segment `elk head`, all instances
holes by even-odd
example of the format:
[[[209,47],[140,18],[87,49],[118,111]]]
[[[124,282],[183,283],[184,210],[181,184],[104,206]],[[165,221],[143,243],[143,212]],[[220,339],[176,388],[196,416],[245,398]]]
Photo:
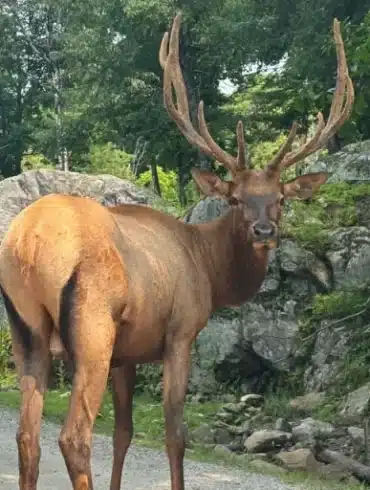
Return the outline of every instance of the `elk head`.
[[[190,119],[187,92],[179,61],[179,36],[181,12],[174,19],[170,37],[167,31],[163,36],[159,57],[160,63],[164,71],[163,87],[165,108],[187,140],[207,155],[215,159],[230,171],[231,181],[225,181],[212,172],[196,169],[192,169],[192,175],[200,191],[207,196],[217,196],[225,199],[233,206],[238,208],[249,239],[255,248],[265,247],[272,248],[276,246],[278,237],[278,228],[282,207],[285,199],[308,199],[328,179],[329,174],[325,172],[306,174],[286,183],[281,182],[281,172],[285,169],[321,148],[349,117],[354,102],[354,91],[352,82],[349,76],[339,20],[334,19],[333,28],[337,57],[337,83],[326,125],[321,111],[318,115],[317,129],[313,137],[295,151],[290,150],[296,134],[297,124],[293,124],[287,139],[276,154],[263,170],[259,171],[249,168],[249,162],[246,156],[243,123],[239,120],[236,130],[238,146],[237,156],[233,156],[225,152],[214,140],[209,133],[205,119],[203,101],[199,102],[198,111],[199,132],[194,128]],[[177,99],[177,108],[172,99],[172,85]]]

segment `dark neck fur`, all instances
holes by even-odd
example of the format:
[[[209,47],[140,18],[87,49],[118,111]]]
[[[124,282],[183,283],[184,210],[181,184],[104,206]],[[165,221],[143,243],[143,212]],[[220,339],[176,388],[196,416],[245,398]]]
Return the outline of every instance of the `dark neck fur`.
[[[256,251],[248,240],[247,233],[248,226],[241,214],[241,210],[231,209],[226,215],[210,222],[192,226],[197,233],[196,247],[201,247],[202,262],[206,265],[206,269],[212,285],[212,310],[227,306],[235,306],[243,303],[257,293],[266,275],[268,259],[268,250],[262,249]]]

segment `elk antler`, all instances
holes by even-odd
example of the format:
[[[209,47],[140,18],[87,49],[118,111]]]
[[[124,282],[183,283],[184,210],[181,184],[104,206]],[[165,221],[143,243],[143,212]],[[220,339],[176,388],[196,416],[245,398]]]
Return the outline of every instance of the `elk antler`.
[[[330,112],[326,125],[321,111],[317,114],[318,122],[316,131],[313,137],[298,150],[289,152],[296,132],[296,124],[294,123],[286,142],[282,146],[277,154],[268,165],[268,168],[274,171],[286,168],[303,159],[307,156],[315,152],[323,146],[333,134],[335,134],[338,130],[348,118],[352,110],[354,99],[354,90],[352,81],[348,74],[348,70],[344,46],[341,34],[339,21],[335,18],[333,22],[333,28],[337,57],[337,79],[335,92],[333,96]],[[345,94],[346,96],[345,104],[343,105]]]
[[[179,34],[181,19],[181,12],[179,12],[174,19],[170,37],[170,39],[167,31],[163,36],[159,54],[159,60],[164,72],[163,90],[164,94],[164,105],[169,114],[188,141],[193,145],[197,146],[202,152],[218,161],[234,175],[236,171],[247,168],[247,162],[245,151],[244,131],[242,121],[238,122],[237,129],[238,155],[235,157],[225,152],[214,140],[209,133],[205,119],[203,101],[199,102],[198,111],[199,133],[195,130],[190,119],[187,92],[179,61]],[[172,99],[172,84],[174,88],[177,100],[177,109]]]

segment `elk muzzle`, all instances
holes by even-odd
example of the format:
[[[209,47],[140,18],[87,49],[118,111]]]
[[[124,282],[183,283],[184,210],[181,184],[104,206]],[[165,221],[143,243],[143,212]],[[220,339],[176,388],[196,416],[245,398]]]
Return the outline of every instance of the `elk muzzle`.
[[[257,249],[263,247],[270,248],[275,248],[277,244],[278,234],[278,230],[276,224],[270,221],[256,221],[251,224],[250,230],[253,246],[253,247]]]

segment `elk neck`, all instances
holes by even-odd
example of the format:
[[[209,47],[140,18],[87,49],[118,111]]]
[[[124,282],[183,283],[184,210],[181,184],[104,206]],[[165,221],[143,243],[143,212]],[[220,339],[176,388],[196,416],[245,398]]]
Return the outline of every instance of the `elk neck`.
[[[197,231],[196,247],[200,250],[200,259],[205,267],[211,284],[212,304],[213,311],[219,308],[227,306],[239,306],[257,293],[266,275],[268,260],[268,250],[264,248],[256,251],[248,239],[248,226],[239,209],[232,208],[227,214],[222,217],[206,223],[192,225]]]

